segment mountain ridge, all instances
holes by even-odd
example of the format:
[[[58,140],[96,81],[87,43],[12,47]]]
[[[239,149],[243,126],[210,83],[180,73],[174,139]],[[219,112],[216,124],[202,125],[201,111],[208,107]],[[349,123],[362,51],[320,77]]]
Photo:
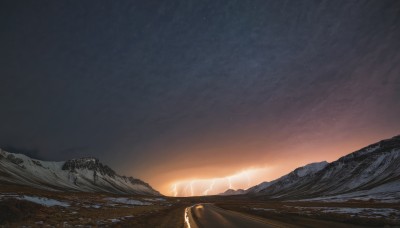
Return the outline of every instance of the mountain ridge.
[[[257,185],[246,190],[246,194],[254,194],[258,193],[264,189],[269,187],[272,185],[295,184],[292,182],[297,180],[295,179],[299,177],[302,178],[307,177],[316,173],[327,166],[329,163],[325,161],[321,161],[323,162],[315,162],[299,167],[295,169],[289,173],[279,178],[269,182],[263,182],[258,185]]]
[[[104,192],[119,194],[156,195],[161,195],[158,191],[154,190],[148,183],[136,178],[123,176],[118,174],[108,166],[100,162],[99,159],[92,157],[77,158],[59,162],[45,161],[31,158],[23,154],[11,153],[0,149],[0,181],[7,183],[23,185],[41,189],[60,191]]]
[[[226,196],[231,195],[239,195],[244,194],[247,192],[243,189],[235,189],[237,190],[231,189],[229,189],[224,192],[217,195],[221,195]]]
[[[386,201],[400,201],[400,135],[399,135],[369,145],[346,155],[330,163],[325,162],[313,163],[297,168],[288,174],[269,182],[263,182],[244,191],[249,196],[274,199],[303,199],[319,197],[339,199],[345,197],[363,199],[374,199]],[[306,167],[309,167],[313,165],[315,169],[308,169],[309,173],[301,171]]]

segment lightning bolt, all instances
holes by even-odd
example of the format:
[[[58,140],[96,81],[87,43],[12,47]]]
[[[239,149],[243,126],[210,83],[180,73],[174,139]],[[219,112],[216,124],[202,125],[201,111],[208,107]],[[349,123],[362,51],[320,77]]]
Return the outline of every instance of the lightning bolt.
[[[232,182],[231,181],[231,177],[227,177],[229,188],[229,189],[233,189]]]
[[[191,196],[195,195],[194,194],[193,185],[194,181],[192,181],[190,182],[190,186]]]
[[[189,195],[187,193],[189,186],[187,183],[184,189],[184,195],[187,196]]]
[[[170,191],[171,195],[176,197],[179,196],[194,196],[197,194],[204,195],[208,195],[212,194],[215,189],[223,187],[231,189],[235,189],[236,186],[242,188],[246,187],[244,186],[250,187],[252,182],[253,176],[254,175],[261,172],[264,173],[267,169],[267,167],[262,168],[243,170],[233,175],[209,179],[193,179],[178,181],[170,186]]]
[[[203,193],[203,195],[208,195],[209,191],[211,191],[213,188],[215,184],[216,180],[214,179],[213,179],[211,184]]]
[[[248,172],[245,173],[245,174],[247,181],[247,187],[250,187],[250,180]]]
[[[171,193],[172,192],[174,196],[175,198],[178,194],[177,188],[177,184],[174,184],[172,187]]]

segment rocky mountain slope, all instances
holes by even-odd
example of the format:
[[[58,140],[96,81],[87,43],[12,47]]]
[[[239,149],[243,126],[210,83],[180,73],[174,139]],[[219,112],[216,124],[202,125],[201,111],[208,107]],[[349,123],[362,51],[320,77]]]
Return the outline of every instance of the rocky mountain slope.
[[[281,191],[283,189],[290,188],[290,187],[300,183],[302,180],[311,178],[318,172],[327,166],[329,162],[323,161],[324,162],[312,163],[307,165],[296,169],[288,174],[280,178],[270,182],[264,182],[260,184],[250,188],[246,190],[246,193],[253,194],[257,194],[264,191],[268,188],[273,193]]]
[[[148,184],[138,179],[119,175],[109,167],[103,164],[96,158],[87,158],[73,159],[63,162],[52,162],[33,159],[21,154],[15,154],[0,150],[0,183],[6,183],[23,185],[43,189],[61,191],[105,192],[121,194],[159,195],[161,194],[156,191]]]
[[[331,163],[323,162],[310,164],[306,166],[298,168],[290,173],[280,178],[270,182],[264,182],[251,188],[247,189],[244,193],[252,196],[266,198],[295,199],[304,199],[317,198],[322,200],[338,201],[344,199],[356,199],[367,200],[372,199],[386,201],[396,201],[400,200],[400,135],[390,139],[384,140],[361,149],[357,151],[342,157]]]

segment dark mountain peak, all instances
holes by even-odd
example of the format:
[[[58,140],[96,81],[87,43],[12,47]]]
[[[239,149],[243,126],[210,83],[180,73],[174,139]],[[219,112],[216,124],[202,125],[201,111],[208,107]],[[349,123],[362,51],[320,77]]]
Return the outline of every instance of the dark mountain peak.
[[[349,160],[358,159],[362,159],[368,155],[372,153],[374,153],[374,155],[378,156],[383,153],[387,153],[392,151],[394,149],[399,149],[400,147],[400,135],[388,139],[382,140],[376,143],[370,145],[354,152],[342,157],[336,161],[339,162],[344,162]]]
[[[383,140],[377,143],[378,144],[380,145],[380,148],[387,149],[385,150],[390,149],[400,148],[400,135],[393,137],[389,139]]]
[[[238,190],[231,189],[226,190],[225,192],[218,194],[221,195],[240,195],[245,193],[246,191],[242,189],[236,189]]]
[[[226,193],[234,193],[243,192],[246,190],[240,189],[235,190],[233,189],[229,189],[224,192]]]
[[[141,180],[136,178],[118,175],[116,172],[106,165],[102,164],[99,160],[99,159],[92,157],[83,157],[85,158],[71,159],[65,162],[62,168],[62,170],[67,170],[71,172],[76,172],[76,170],[81,169],[85,169],[94,171],[103,175],[104,176],[117,177],[122,178],[125,182],[130,183],[134,185],[141,185],[146,187],[150,189],[158,195],[161,194],[155,190],[147,183]]]
[[[103,175],[107,175],[111,177],[113,177],[116,175],[115,171],[106,165],[103,165],[97,158],[91,157],[83,157],[85,158],[71,159],[67,161],[66,161],[62,167],[62,170],[68,170],[73,172],[77,169],[85,169],[95,171],[100,173]]]

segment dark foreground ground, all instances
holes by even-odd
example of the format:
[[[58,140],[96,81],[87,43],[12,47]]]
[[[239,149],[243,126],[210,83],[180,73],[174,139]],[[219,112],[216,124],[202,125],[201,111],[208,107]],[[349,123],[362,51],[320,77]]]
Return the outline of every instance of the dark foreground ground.
[[[184,218],[185,208],[201,203],[211,203],[222,210],[238,212],[256,218],[265,218],[276,224],[283,224],[287,227],[380,227],[384,226],[391,227],[400,227],[400,206],[396,204],[358,201],[342,203],[261,201],[239,197],[202,197],[180,198],[136,196],[117,195],[97,193],[66,193],[45,191],[17,186],[10,186],[0,185],[0,227],[20,227],[24,226],[37,227],[143,227],[168,227],[175,228],[186,227]]]
[[[400,227],[400,209],[398,204],[384,204],[369,202],[325,203],[327,202],[290,202],[268,201],[263,202],[245,201],[240,202],[220,202],[215,204],[221,208],[235,211],[286,223],[302,227],[383,227]]]

